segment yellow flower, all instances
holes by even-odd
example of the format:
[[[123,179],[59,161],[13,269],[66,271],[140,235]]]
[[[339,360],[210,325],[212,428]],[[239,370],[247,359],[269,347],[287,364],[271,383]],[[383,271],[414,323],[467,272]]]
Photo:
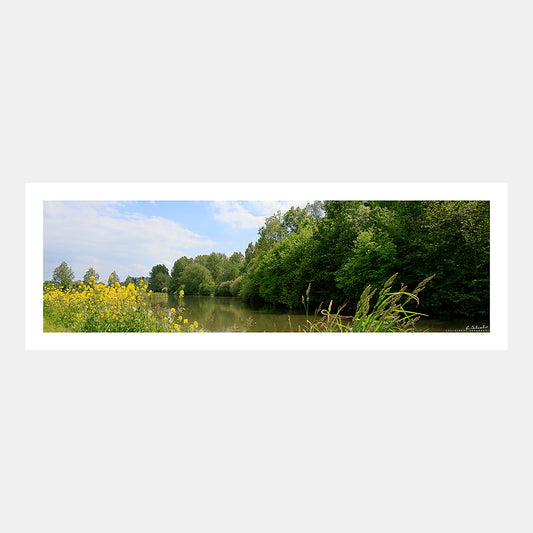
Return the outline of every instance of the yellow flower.
[[[184,319],[183,322],[185,324],[189,323],[188,322],[188,319]]]
[[[175,308],[171,308],[171,310],[170,310],[172,314],[176,312]]]
[[[179,295],[179,297],[184,297],[184,290],[180,290]]]
[[[197,321],[194,321],[194,327],[197,328],[198,328],[198,324],[199,325]]]

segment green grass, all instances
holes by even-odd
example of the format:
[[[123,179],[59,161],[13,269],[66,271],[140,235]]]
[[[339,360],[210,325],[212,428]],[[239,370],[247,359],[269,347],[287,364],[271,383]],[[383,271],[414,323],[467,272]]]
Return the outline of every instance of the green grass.
[[[43,332],[70,332],[74,330],[72,330],[59,323],[55,322],[50,319],[46,317],[43,317]]]
[[[397,276],[396,273],[385,282],[375,299],[377,289],[367,286],[363,292],[358,302],[353,316],[344,316],[340,314],[346,305],[342,305],[334,314],[331,310],[333,302],[331,301],[327,309],[320,308],[316,311],[312,320],[308,319],[310,284],[307,288],[306,297],[302,296],[302,301],[306,310],[307,324],[304,331],[311,332],[408,332],[417,331],[416,323],[421,316],[426,316],[419,312],[405,309],[406,305],[413,302],[418,306],[419,300],[418,295],[435,275],[430,276],[419,283],[413,292],[408,292],[406,286],[402,284],[398,291],[392,291],[391,287]]]
[[[168,293],[153,293],[153,292],[146,295],[146,301],[150,303],[168,302]]]

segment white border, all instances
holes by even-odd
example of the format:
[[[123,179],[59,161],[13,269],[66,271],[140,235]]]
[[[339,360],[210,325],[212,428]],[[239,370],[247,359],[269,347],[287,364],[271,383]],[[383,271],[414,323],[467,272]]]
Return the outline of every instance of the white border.
[[[328,351],[333,349],[342,350],[508,350],[507,241],[507,183],[236,183],[175,183],[26,183],[26,284],[26,350],[90,350],[95,349],[132,350],[232,350],[279,349]],[[491,304],[490,333],[380,333],[351,335],[330,333],[303,334],[291,333],[213,333],[186,335],[152,333],[94,334],[42,333],[43,201],[48,200],[163,200],[312,200],[321,199],[386,200],[491,200],[491,275],[490,286]]]

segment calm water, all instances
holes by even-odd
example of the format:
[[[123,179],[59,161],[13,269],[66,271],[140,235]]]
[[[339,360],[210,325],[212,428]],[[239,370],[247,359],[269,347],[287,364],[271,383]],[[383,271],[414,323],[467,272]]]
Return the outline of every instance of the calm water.
[[[196,320],[205,331],[222,332],[296,332],[306,324],[305,313],[281,312],[265,309],[255,309],[250,307],[240,299],[228,297],[216,297],[186,296],[183,300],[186,308],[185,315],[192,321]],[[474,321],[466,319],[443,320],[435,319],[420,319],[417,326],[419,330],[440,332],[449,331],[477,331],[488,332],[488,321]],[[178,307],[178,299],[169,295],[168,302],[159,303],[162,307]]]

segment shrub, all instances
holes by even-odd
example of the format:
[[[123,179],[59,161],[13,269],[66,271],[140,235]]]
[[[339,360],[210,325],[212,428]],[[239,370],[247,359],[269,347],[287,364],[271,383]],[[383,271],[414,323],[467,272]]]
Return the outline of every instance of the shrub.
[[[185,287],[185,293],[190,294],[195,294],[199,293],[201,283],[209,283],[213,282],[212,275],[206,267],[197,263],[187,265],[181,275],[180,280]]]
[[[230,292],[232,296],[238,296],[240,292],[242,285],[242,276],[239,276],[231,282],[230,287]]]
[[[199,294],[205,296],[210,296],[214,294],[215,290],[215,283],[212,281],[205,281],[201,283],[200,284],[198,290]]]
[[[224,281],[217,286],[215,293],[215,295],[220,296],[232,296],[231,287],[231,281]]]
[[[180,304],[177,309],[166,310],[159,307],[152,309],[147,300],[146,284],[141,283],[137,288],[132,283],[126,287],[116,283],[109,286],[102,283],[96,284],[93,279],[89,284],[82,283],[78,289],[62,291],[58,289],[50,290],[43,295],[43,318],[53,326],[60,325],[72,332],[171,332],[198,331],[198,325],[196,321],[189,323],[188,319],[183,318],[183,307],[181,303],[182,292],[180,296]]]

